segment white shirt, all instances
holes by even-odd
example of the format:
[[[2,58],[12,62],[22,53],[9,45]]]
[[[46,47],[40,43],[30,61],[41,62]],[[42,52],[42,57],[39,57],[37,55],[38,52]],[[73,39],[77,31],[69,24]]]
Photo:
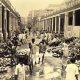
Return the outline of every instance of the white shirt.
[[[18,80],[25,80],[25,67],[23,63],[23,65],[19,64],[17,66],[16,64],[15,75],[18,75]]]
[[[68,64],[66,68],[66,80],[76,80],[75,74],[76,75],[78,75],[79,74],[78,69],[78,67],[74,64]]]
[[[63,49],[62,47],[63,53],[63,55],[66,57],[68,57],[69,53],[68,45],[65,43],[63,43]]]
[[[36,54],[36,44],[34,43],[32,43],[32,54]]]
[[[52,41],[52,42],[56,42],[57,40],[55,37]]]

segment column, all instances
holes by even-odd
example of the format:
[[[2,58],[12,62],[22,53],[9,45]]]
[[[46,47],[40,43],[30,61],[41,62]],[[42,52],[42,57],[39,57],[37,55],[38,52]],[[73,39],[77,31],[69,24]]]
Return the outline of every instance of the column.
[[[13,33],[13,24],[14,26],[13,20],[13,16],[11,12],[11,33]]]
[[[2,5],[0,3],[0,33],[2,33]]]
[[[4,8],[4,27],[3,30],[4,28],[3,34],[5,43],[7,40],[7,10],[8,9]]]
[[[64,36],[67,37],[67,32],[68,20],[68,13],[66,11],[65,16],[65,21],[64,32]]]
[[[47,19],[45,19],[45,30],[47,30]]]
[[[10,12],[9,14],[9,23],[10,31],[12,31],[12,17]]]
[[[75,11],[73,11],[73,26],[75,26]]]
[[[45,30],[45,20],[43,20],[43,30]]]
[[[41,25],[43,31],[43,20],[41,20]]]
[[[14,14],[11,14],[11,21],[12,31],[13,34],[14,30],[14,25],[13,18],[14,20],[13,15]]]
[[[53,16],[52,18],[52,33],[53,31]]]
[[[75,36],[75,34],[73,30],[73,28],[75,25],[75,11],[73,11],[73,23],[72,21],[73,24],[71,32],[72,36]]]
[[[47,30],[49,33],[48,21],[48,19],[46,19],[46,24],[47,22],[46,28],[47,26]]]
[[[55,34],[56,32],[56,28],[57,24],[56,26],[56,20],[57,20],[55,16]]]
[[[51,28],[50,23],[50,17],[48,20],[47,26],[48,24],[49,32],[49,34],[51,29],[49,28]]]
[[[2,4],[0,4],[0,42],[4,41],[3,40],[2,28]]]
[[[13,33],[15,29],[14,23],[15,25],[15,19],[13,15],[12,17],[14,18],[12,19],[13,25]]]

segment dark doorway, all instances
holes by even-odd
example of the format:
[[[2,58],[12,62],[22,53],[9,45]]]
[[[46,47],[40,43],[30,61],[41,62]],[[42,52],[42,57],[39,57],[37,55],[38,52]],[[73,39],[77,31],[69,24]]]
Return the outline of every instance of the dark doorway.
[[[59,23],[59,16],[57,16],[56,19],[56,33],[58,33],[58,29]]]
[[[64,33],[64,28],[65,16],[64,14],[61,14],[60,19],[60,33]]]
[[[6,14],[7,20],[7,28],[8,38],[10,38],[11,37],[10,32],[9,20],[9,16],[10,18],[9,14],[10,16],[8,9],[7,12],[7,16]]]
[[[73,12],[69,12],[68,15],[68,25],[73,25]]]
[[[75,26],[80,26],[80,9],[78,10],[76,10],[75,13]]]
[[[55,32],[55,17],[53,17],[53,32]]]

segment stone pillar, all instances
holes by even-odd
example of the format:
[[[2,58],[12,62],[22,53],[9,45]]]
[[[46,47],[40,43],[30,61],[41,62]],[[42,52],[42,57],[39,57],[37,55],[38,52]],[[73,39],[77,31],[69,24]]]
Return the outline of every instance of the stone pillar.
[[[4,41],[3,40],[2,28],[2,4],[0,4],[0,42]]]
[[[11,33],[13,33],[13,17],[12,13],[10,13],[11,17]]]
[[[13,15],[13,31],[17,30],[16,29],[15,22],[15,17]]]
[[[47,20],[45,20],[45,29],[43,30],[47,30]]]
[[[75,11],[73,11],[73,26],[75,26]]]
[[[7,39],[7,11],[5,7],[4,9],[4,23],[3,30],[4,28],[3,34],[4,40],[6,43]]]
[[[2,33],[2,5],[0,3],[0,33]]]
[[[75,25],[75,11],[73,11],[73,23],[72,21],[73,24],[71,32],[72,36],[76,36],[74,34],[73,28]]]
[[[10,30],[11,32],[12,25],[11,21],[12,23],[12,17],[10,12],[9,14],[9,24]]]
[[[48,20],[47,26],[48,24],[49,32],[50,34],[50,27],[51,29],[50,22],[50,17]]]
[[[45,20],[43,20],[43,30],[45,30]]]
[[[14,14],[10,13],[10,27],[11,35],[13,35],[14,29],[14,24],[13,19],[14,21],[13,15]]]
[[[55,16],[55,34],[56,32],[56,26],[57,28],[56,22],[57,20]]]
[[[50,32],[53,32],[53,16],[52,19],[52,31]]]
[[[47,22],[46,28],[47,26],[47,30],[49,33],[48,21],[48,19],[46,19],[46,24]]]
[[[66,11],[65,16],[65,22],[64,26],[65,24],[64,29],[64,36],[67,37],[67,32],[68,20],[68,13]]]

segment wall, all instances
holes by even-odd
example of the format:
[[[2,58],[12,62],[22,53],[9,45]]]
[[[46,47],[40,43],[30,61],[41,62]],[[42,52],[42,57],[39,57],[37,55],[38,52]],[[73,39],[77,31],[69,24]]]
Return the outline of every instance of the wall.
[[[67,37],[80,37],[80,26],[67,26],[67,27],[64,32],[65,33],[64,36]]]
[[[2,32],[2,5],[0,3],[0,32]]]

